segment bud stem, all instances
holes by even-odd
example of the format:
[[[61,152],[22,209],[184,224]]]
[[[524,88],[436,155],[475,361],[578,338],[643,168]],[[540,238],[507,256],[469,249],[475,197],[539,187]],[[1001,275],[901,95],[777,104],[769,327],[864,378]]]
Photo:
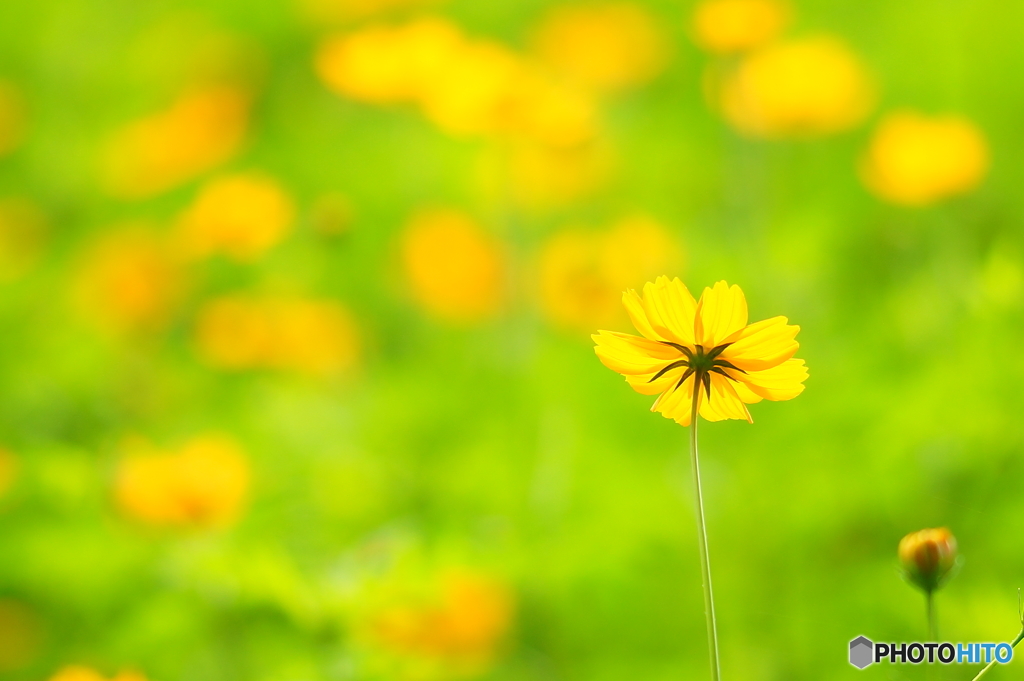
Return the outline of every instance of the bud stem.
[[[929,641],[938,642],[937,619],[934,603],[934,590],[929,590],[926,594],[926,612],[928,623]]]
[[[993,660],[977,674],[972,681],[977,681],[983,677],[997,662]],[[1015,649],[1018,644],[1024,639],[1024,625],[1022,625],[1022,630],[1011,644],[1011,647]]]
[[[698,413],[701,382],[700,371],[694,375],[694,386],[691,413],[690,432],[690,443],[691,465],[695,490],[696,512],[701,563],[704,598],[712,681],[720,681],[721,677],[715,616],[706,529],[698,459],[697,432]]]

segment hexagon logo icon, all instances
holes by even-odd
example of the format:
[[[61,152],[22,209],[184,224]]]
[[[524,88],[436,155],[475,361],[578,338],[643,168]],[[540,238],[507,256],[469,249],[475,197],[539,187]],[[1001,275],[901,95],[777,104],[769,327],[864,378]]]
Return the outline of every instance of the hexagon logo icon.
[[[850,642],[849,660],[851,664],[859,669],[863,669],[873,663],[873,642],[862,635]]]

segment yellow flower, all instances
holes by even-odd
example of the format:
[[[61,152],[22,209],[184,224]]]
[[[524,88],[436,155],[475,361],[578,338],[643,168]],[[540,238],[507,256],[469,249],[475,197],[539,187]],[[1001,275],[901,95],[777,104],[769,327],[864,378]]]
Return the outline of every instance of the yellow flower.
[[[496,41],[468,39],[457,26],[441,18],[425,18],[397,26],[377,25],[330,37],[321,44],[316,57],[316,70],[329,89],[348,98],[382,105],[408,103],[417,105],[427,118],[445,132],[457,136],[517,133],[554,145],[574,145],[593,137],[596,124],[596,109],[589,97],[554,80]]]
[[[169,254],[165,243],[148,228],[133,225],[113,230],[103,235],[87,252],[76,282],[76,293],[80,306],[88,316],[110,330],[120,332],[160,330],[167,323],[181,298],[185,285],[180,266]]]
[[[466,40],[457,26],[446,20],[437,18],[425,18],[400,26],[370,26],[351,33],[341,33],[327,38],[318,48],[315,65],[318,75],[330,89],[341,95],[369,103],[386,104],[416,101],[428,87],[444,77],[450,65],[457,62]]]
[[[898,548],[898,556],[905,575],[910,582],[927,592],[933,591],[941,586],[950,575],[957,562],[957,541],[948,528],[924,529],[907,535],[901,541]]]
[[[401,254],[406,277],[413,297],[430,313],[442,319],[458,322],[474,322],[495,314],[501,306],[504,296],[505,262],[500,244],[469,217],[458,211],[445,209],[422,210],[413,216],[401,237]]]
[[[989,150],[983,134],[971,121],[959,116],[928,117],[909,111],[901,111],[886,115],[875,132],[862,165],[862,177],[867,186],[881,198],[903,205],[926,205],[948,197],[968,192],[980,184],[989,167]]]
[[[721,86],[720,105],[727,120],[742,133],[756,137],[773,138],[825,135],[848,129],[859,123],[870,111],[874,102],[874,87],[861,61],[845,44],[832,37],[821,36],[774,44],[744,57],[734,71],[726,76]]]
[[[567,205],[591,195],[605,185],[613,173],[615,162],[614,153],[605,142],[595,140],[590,143],[567,147],[540,144],[528,141],[503,147],[499,152],[506,155],[496,160],[490,156],[484,160],[497,165],[500,169],[482,167],[482,172],[496,173],[500,178],[490,181],[498,185],[493,191],[502,198],[510,191],[514,199],[527,208],[541,210]]]
[[[622,316],[619,300],[622,290],[657,275],[661,271],[678,265],[681,258],[679,246],[665,228],[653,220],[643,216],[631,216],[620,221],[607,231],[597,232],[579,229],[566,230],[552,237],[542,248],[539,265],[539,284],[544,313],[556,325],[567,329],[590,330],[595,326],[610,325],[619,321]]]
[[[720,54],[726,54],[750,50],[769,42],[779,35],[790,19],[790,8],[778,0],[705,0],[698,5],[693,18],[693,26],[696,42],[707,51]]]
[[[291,370],[311,375],[324,376],[353,367],[358,356],[359,343],[355,324],[347,310],[334,301],[281,298],[262,299],[239,295],[219,298],[207,303],[199,313],[195,336],[199,352],[207,363],[218,368],[233,370],[264,368]]]
[[[0,498],[14,485],[17,474],[19,465],[17,459],[12,452],[4,448],[0,447]]]
[[[25,274],[37,261],[48,237],[49,227],[46,217],[37,205],[25,199],[12,197],[0,199],[0,282],[17,278]]]
[[[692,399],[696,388],[700,415],[707,420],[742,419],[753,422],[746,405],[763,400],[788,400],[800,394],[808,374],[803,360],[793,359],[799,345],[794,339],[800,327],[789,325],[785,317],[776,317],[748,325],[746,300],[740,288],[720,281],[712,288],[706,288],[697,302],[680,280],[660,276],[656,281],[645,285],[642,297],[630,289],[623,296],[623,301],[634,325],[643,337],[608,331],[595,333],[596,352],[604,365],[623,375],[634,390],[647,395],[659,395],[652,409],[684,426],[690,424]]]
[[[108,681],[107,677],[91,668],[80,666],[69,666],[63,668],[51,677],[49,681]],[[135,672],[127,671],[123,671],[110,679],[109,681],[146,681],[145,677]]]
[[[355,324],[347,310],[333,300],[284,300],[272,311],[276,329],[275,341],[270,359],[272,366],[313,375],[329,375],[352,367],[357,359],[359,347]]]
[[[525,66],[514,52],[497,43],[489,41],[474,41],[463,46],[455,59],[448,63],[442,77],[432,79],[420,93],[420,103],[427,118],[444,131],[454,135],[468,135],[500,132],[514,126],[520,95],[526,76]]]
[[[615,91],[646,83],[659,74],[667,62],[667,43],[654,18],[634,3],[614,2],[591,5],[563,5],[552,10],[538,28],[534,39],[535,51],[539,59],[567,78],[600,91]]]
[[[21,95],[12,85],[5,81],[0,80],[0,158],[14,150],[23,139],[25,124],[25,110]]]
[[[176,452],[168,453],[155,452],[146,442],[132,441],[126,443],[126,454],[119,463],[115,486],[115,496],[120,507],[127,515],[145,523],[158,526],[213,527],[230,524],[238,515],[248,493],[250,478],[249,464],[239,446],[232,439],[218,435],[206,435],[192,439]]]
[[[372,647],[410,662],[419,672],[415,677],[431,679],[449,679],[479,676],[493,664],[514,617],[514,603],[511,592],[504,584],[489,576],[466,571],[459,571],[440,576],[427,594],[396,593],[358,618],[356,625],[358,635]]]
[[[194,202],[179,218],[178,230],[186,252],[197,257],[204,257],[220,252],[237,261],[249,262],[257,260],[286,236],[293,226],[295,211],[292,199],[274,179],[258,173],[249,173],[221,177],[210,181],[201,190]]]
[[[102,161],[102,177],[104,188],[112,195],[125,198],[145,198],[162,193],[214,168],[232,157],[240,147],[246,130],[251,96],[246,89],[229,86],[207,86],[185,92],[169,109],[133,122],[114,134],[107,144]]]

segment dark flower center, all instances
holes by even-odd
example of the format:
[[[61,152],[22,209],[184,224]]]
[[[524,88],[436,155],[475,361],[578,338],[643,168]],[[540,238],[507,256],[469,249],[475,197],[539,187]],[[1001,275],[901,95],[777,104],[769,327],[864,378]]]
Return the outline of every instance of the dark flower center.
[[[719,358],[723,351],[729,347],[730,343],[717,346],[706,353],[702,345],[696,345],[694,350],[686,346],[666,341],[660,341],[664,344],[679,350],[685,357],[668,364],[656,373],[648,382],[653,382],[668,372],[677,368],[686,367],[685,371],[672,390],[678,389],[691,375],[695,375],[695,382],[697,386],[703,385],[709,400],[711,395],[711,373],[716,373],[735,381],[733,377],[726,373],[725,369],[730,369],[743,373],[747,373],[727,360]]]

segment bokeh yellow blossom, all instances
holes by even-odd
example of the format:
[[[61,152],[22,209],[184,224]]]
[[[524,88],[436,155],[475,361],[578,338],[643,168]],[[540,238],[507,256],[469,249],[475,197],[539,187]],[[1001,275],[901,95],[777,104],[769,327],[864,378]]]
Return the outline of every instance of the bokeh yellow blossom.
[[[294,298],[262,298],[244,295],[233,295],[212,300],[201,309],[196,323],[195,338],[199,353],[208,364],[221,369],[238,370],[265,368],[287,370],[318,376],[330,375],[350,368],[355,364],[359,353],[359,335],[351,314],[336,301]]]
[[[144,225],[128,225],[109,230],[87,249],[75,280],[75,296],[83,312],[97,324],[112,331],[120,332],[160,330],[169,322],[185,290],[185,275],[166,243],[152,228]]]
[[[540,253],[538,278],[542,305],[548,319],[557,326],[572,330],[589,332],[594,326],[611,325],[623,319],[620,300],[622,290],[656,276],[658,272],[676,268],[681,264],[681,248],[673,237],[662,225],[646,216],[631,216],[620,221],[606,231],[569,229],[556,234],[547,241]]]
[[[426,117],[446,133],[459,136],[517,132],[556,145],[575,144],[590,138],[595,133],[597,114],[594,102],[580,91],[553,80],[510,49],[494,41],[469,39],[451,22],[438,18],[425,18],[397,26],[377,25],[329,37],[319,48],[316,59],[317,72],[328,87],[340,95],[368,103],[385,104],[416,103]]]
[[[0,673],[14,672],[30,664],[40,652],[44,638],[43,624],[38,614],[25,604],[17,600],[0,598]]]
[[[18,460],[12,452],[6,448],[0,447],[0,498],[12,488],[17,476],[19,465]]]
[[[239,445],[231,437],[215,434],[208,434],[191,439],[175,451],[161,453],[143,440],[131,439],[125,443],[116,474],[115,497],[119,507],[127,516],[150,525],[172,527],[218,527],[230,524],[238,517],[250,489],[250,465]]]
[[[707,51],[718,54],[728,54],[746,51],[759,47],[775,39],[789,22],[791,11],[788,5],[780,0],[703,0],[696,8],[693,18],[693,28],[694,38],[698,45]]]
[[[899,111],[887,115],[879,124],[873,135],[861,167],[861,175],[866,185],[881,198],[894,203],[915,206],[930,204],[948,197],[967,193],[979,185],[988,171],[990,160],[988,145],[982,132],[972,121],[960,116],[926,116],[910,111]]]
[[[38,260],[44,248],[49,235],[49,223],[43,211],[33,202],[21,197],[0,198],[0,282],[18,278],[30,270]]]
[[[13,84],[0,79],[0,157],[5,156],[16,148],[24,136],[26,121],[25,105],[22,97]]]
[[[795,338],[801,327],[788,324],[788,319],[780,316],[749,324],[746,299],[741,289],[721,281],[704,290],[698,302],[678,278],[671,280],[664,276],[644,286],[642,296],[630,288],[621,297],[639,336],[602,330],[592,336],[596,354],[605,366],[621,374],[635,391],[645,395],[659,395],[650,409],[685,426],[690,425],[693,407],[697,406],[700,416],[709,421],[732,419],[753,421],[746,405],[766,400],[777,401],[792,399],[802,393],[808,374],[804,360],[792,358],[800,347]]]
[[[908,581],[924,591],[929,593],[940,587],[948,580],[957,564],[958,554],[957,540],[947,528],[932,528],[910,533],[903,537],[898,546],[898,556],[904,575]]]
[[[224,85],[213,85],[189,90],[180,96],[168,109],[132,122],[113,135],[107,143],[102,160],[102,180],[104,188],[112,195],[123,198],[144,198],[162,193],[215,168],[229,159],[239,150],[247,129],[251,95],[246,88]]]
[[[316,57],[317,72],[326,85],[338,94],[361,101],[379,104],[387,104],[417,101],[427,89],[446,77],[446,70],[457,60],[466,40],[457,26],[442,18],[424,18],[400,26],[376,25],[329,37],[319,47]]]
[[[512,625],[515,609],[512,593],[506,585],[487,575],[462,570],[441,576],[429,594],[396,594],[360,617],[356,625],[357,635],[371,647],[406,661],[406,667],[417,670],[410,676],[429,679],[464,678],[484,674],[493,664]]]
[[[456,135],[476,134],[500,131],[511,126],[517,102],[516,97],[524,75],[522,63],[512,51],[496,43],[480,41],[463,46],[457,58],[448,64],[443,77],[435,80],[420,94],[425,116],[443,130]]]
[[[522,73],[512,100],[507,125],[510,132],[520,133],[523,138],[557,149],[576,149],[594,140],[599,131],[599,114],[595,100],[579,89],[569,87],[542,76],[537,70],[530,70]]]
[[[214,254],[222,254],[237,261],[250,262],[257,260],[278,243],[291,231],[295,217],[295,208],[292,198],[274,178],[258,173],[244,173],[218,177],[205,184],[192,204],[180,217],[177,224],[178,234],[186,253],[192,257],[207,257]]]
[[[495,314],[504,302],[506,270],[505,255],[499,241],[488,233],[473,219],[461,212],[449,209],[424,209],[413,215],[403,231],[400,244],[402,264],[411,295],[427,312],[441,319],[458,322],[477,321]]]
[[[588,143],[569,146],[555,146],[528,139],[518,140],[510,144],[492,145],[481,151],[476,168],[478,184],[481,190],[496,201],[507,201],[511,198],[517,205],[532,211],[543,211],[568,205],[591,196],[607,184],[615,169],[615,154],[605,139],[597,138]]]
[[[537,28],[534,38],[534,50],[539,59],[564,77],[599,91],[616,91],[644,84],[659,74],[668,62],[668,43],[655,19],[638,4],[630,2],[563,5],[553,8]]]
[[[745,56],[732,72],[727,74],[720,85],[719,104],[727,120],[740,132],[754,137],[773,138],[820,136],[846,130],[861,122],[872,109],[875,99],[874,85],[860,58],[838,39],[828,36],[818,36],[777,43]]]
[[[147,681],[145,677],[137,672],[129,671],[123,671],[110,678],[89,667],[75,665],[64,667],[52,676],[49,681]]]

